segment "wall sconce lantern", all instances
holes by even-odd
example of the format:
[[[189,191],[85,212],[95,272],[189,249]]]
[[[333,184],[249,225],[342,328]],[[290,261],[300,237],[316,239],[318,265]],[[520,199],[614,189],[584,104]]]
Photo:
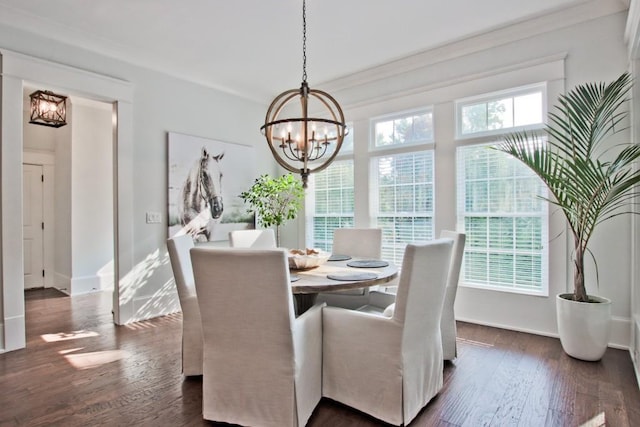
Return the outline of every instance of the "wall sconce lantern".
[[[30,94],[30,119],[29,123],[57,128],[66,125],[66,96],[58,95],[52,92],[39,90]]]

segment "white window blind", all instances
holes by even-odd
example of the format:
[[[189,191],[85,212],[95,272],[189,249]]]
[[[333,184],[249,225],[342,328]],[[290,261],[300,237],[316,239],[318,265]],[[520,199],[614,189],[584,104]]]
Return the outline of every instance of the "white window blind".
[[[354,227],[354,196],[353,159],[336,160],[326,169],[312,176],[312,192],[313,202],[306,207],[311,213],[311,225],[309,247],[319,248],[330,252],[332,250],[333,230],[337,228]]]
[[[548,255],[548,225],[547,204],[537,196],[546,194],[546,187],[530,170],[507,154],[491,149],[485,144],[457,148],[457,195],[458,229],[466,233],[466,240],[462,279],[464,285],[507,290],[524,293],[548,294]]]
[[[377,224],[383,231],[382,252],[383,258],[393,260],[396,264],[401,265],[403,254],[407,243],[433,239],[434,185],[433,149],[417,152],[380,156],[372,159],[372,165],[374,213]]]

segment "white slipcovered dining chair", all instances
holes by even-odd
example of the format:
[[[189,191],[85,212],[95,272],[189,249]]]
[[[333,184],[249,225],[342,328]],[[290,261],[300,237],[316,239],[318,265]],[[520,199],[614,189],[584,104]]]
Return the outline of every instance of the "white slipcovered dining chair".
[[[167,239],[167,246],[183,317],[182,324],[182,372],[186,376],[202,375],[203,357],[203,341],[201,320],[189,250],[194,247],[193,238],[189,235],[183,235]]]
[[[229,232],[229,241],[231,247],[242,248],[265,249],[274,248],[277,246],[275,236],[273,229],[252,229],[250,230],[234,230]]]
[[[382,242],[382,230],[378,228],[339,228],[334,230],[333,237],[332,254],[345,255],[355,257],[379,260],[382,256],[381,250]],[[360,289],[320,293],[318,297],[317,301],[326,303],[331,306],[336,306],[346,308],[355,309],[369,302],[369,288],[360,288]]]
[[[444,298],[448,268],[453,243],[452,239],[439,239],[423,244],[410,244],[406,246],[398,290],[396,307],[392,318],[388,318],[373,314],[333,307],[325,307],[323,311],[323,395],[395,425],[408,424],[429,401],[439,392],[443,384],[443,369],[442,342],[440,336],[440,320]]]
[[[279,249],[268,250],[200,247],[191,250],[191,254],[203,325],[204,343],[203,400],[203,418],[209,420],[243,425],[284,427],[305,425],[321,397],[322,339],[322,305],[317,305],[295,318],[286,251]]]
[[[456,343],[457,332],[454,307],[464,252],[466,237],[464,233],[447,230],[443,230],[440,234],[440,238],[450,238],[454,242],[451,260],[449,266],[445,296],[440,326],[442,339],[444,360],[452,360],[457,357],[457,341]],[[395,306],[395,295],[381,292],[371,292],[370,297],[369,304],[362,306],[357,310],[372,313],[379,313],[387,317],[392,317]]]

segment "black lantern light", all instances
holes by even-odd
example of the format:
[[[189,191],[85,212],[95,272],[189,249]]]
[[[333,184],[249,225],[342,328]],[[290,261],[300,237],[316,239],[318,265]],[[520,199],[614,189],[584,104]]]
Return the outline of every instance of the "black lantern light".
[[[55,94],[49,91],[43,91],[39,90],[30,94],[30,119],[29,123],[57,128],[66,125],[66,101],[67,97]]]

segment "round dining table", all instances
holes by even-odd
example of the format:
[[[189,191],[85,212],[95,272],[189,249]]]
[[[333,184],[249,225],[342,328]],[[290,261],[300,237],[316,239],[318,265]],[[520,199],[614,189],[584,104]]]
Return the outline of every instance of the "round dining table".
[[[369,287],[389,282],[398,276],[398,267],[391,262],[380,260],[374,260],[355,257],[336,261],[330,260],[317,267],[304,270],[291,269],[291,286],[296,302],[298,316],[303,313],[315,304],[319,292],[336,291]],[[348,257],[345,256],[335,256],[339,259]]]

